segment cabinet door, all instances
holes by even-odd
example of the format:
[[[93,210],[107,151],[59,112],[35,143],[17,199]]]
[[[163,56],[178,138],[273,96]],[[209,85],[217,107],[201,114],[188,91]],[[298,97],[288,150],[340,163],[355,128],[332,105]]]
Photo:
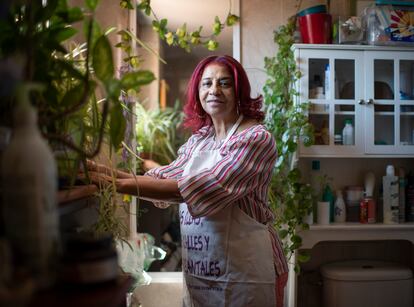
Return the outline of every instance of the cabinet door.
[[[365,65],[366,75],[365,79],[366,89],[364,110],[365,108],[365,124],[366,128],[365,133],[366,142],[365,147],[366,153],[373,154],[386,154],[399,155],[414,154],[414,53],[411,51],[400,51],[396,52],[382,51],[365,51]]]
[[[364,139],[364,122],[361,113],[362,106],[357,102],[363,98],[363,52],[359,51],[325,50],[301,50],[297,53],[299,68],[303,74],[299,82],[300,102],[304,103],[310,101],[311,105],[308,115],[309,121],[314,126],[315,136],[315,142],[314,146],[306,147],[301,143],[300,150],[300,156],[361,156],[364,152],[363,137]],[[343,131],[346,122],[351,123],[351,136],[343,139]]]

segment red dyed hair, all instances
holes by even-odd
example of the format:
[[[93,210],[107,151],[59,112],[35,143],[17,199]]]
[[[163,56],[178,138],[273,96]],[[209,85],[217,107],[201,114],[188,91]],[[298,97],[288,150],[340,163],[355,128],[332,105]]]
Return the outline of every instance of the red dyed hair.
[[[239,112],[248,118],[252,118],[261,121],[264,119],[264,114],[261,110],[263,99],[261,95],[256,98],[250,97],[251,87],[246,72],[240,63],[232,57],[227,55],[222,56],[209,56],[198,63],[190,79],[187,90],[186,101],[184,108],[185,117],[184,122],[184,127],[189,128],[194,132],[207,125],[212,125],[212,121],[209,115],[202,108],[199,96],[199,86],[202,75],[206,67],[211,64],[217,64],[225,66],[233,77],[235,94],[235,98],[238,105]]]

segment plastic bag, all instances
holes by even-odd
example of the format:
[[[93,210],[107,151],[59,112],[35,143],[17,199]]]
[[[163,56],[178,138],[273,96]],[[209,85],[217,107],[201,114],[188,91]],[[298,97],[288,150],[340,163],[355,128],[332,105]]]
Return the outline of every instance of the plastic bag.
[[[151,277],[145,272],[154,260],[161,260],[165,258],[166,252],[160,248],[154,245],[154,239],[150,234],[140,233],[135,238],[126,240],[117,240],[116,245],[119,265],[124,272],[132,275],[136,281],[132,288],[134,288],[140,285],[148,285],[151,281]]]

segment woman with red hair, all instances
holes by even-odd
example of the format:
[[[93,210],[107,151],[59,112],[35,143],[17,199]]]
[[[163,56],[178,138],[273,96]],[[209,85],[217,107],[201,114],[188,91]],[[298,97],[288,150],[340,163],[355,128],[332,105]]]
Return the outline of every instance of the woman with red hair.
[[[143,176],[134,176],[119,171],[116,181],[117,192],[134,194],[142,198],[150,200],[157,206],[162,207],[177,204],[179,209],[183,257],[183,270],[185,281],[184,306],[228,306],[237,307],[250,306],[283,306],[283,293],[287,278],[287,265],[279,239],[272,226],[274,216],[268,204],[268,189],[277,155],[274,139],[261,123],[264,116],[262,110],[262,97],[252,98],[250,94],[251,88],[245,71],[239,62],[229,56],[210,56],[201,61],[195,69],[189,83],[184,111],[186,115],[184,125],[194,133],[178,152],[178,158],[169,165],[152,169]],[[109,172],[104,166],[89,162],[89,175],[95,182],[113,180],[101,172]]]

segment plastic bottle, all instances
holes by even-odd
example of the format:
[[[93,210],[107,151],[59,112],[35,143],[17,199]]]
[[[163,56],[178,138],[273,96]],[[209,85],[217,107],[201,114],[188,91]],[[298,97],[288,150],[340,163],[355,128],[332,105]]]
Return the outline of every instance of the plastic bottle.
[[[320,200],[321,196],[320,186],[319,182],[320,174],[320,161],[318,160],[312,160],[311,163],[310,184],[313,191],[313,195],[316,200],[316,201],[313,205],[312,212],[311,212],[306,216],[304,220],[307,224],[312,225],[315,220],[317,216],[317,206],[316,202]]]
[[[399,223],[404,223],[406,219],[406,196],[405,198],[406,183],[405,172],[403,168],[399,168]]]
[[[334,195],[330,186],[327,184],[324,189],[322,200],[325,202],[329,202],[330,206],[329,207],[329,213],[330,219],[329,217],[330,222],[334,222]]]
[[[334,222],[338,222],[342,223],[346,221],[346,208],[341,189],[337,191],[337,196],[334,207]]]
[[[406,194],[406,221],[410,222],[414,222],[414,174],[410,173],[407,177]]]
[[[56,206],[57,182],[57,173],[55,160],[47,143],[42,137],[37,126],[37,115],[35,109],[31,106],[28,96],[29,86],[24,86],[19,90],[18,103],[14,112],[14,128],[11,142],[4,152],[2,160],[3,196],[4,201],[3,212],[5,223],[5,233],[11,245],[16,264],[25,267],[36,281],[36,286],[41,289],[50,286],[53,282],[59,242],[58,216]]]
[[[374,193],[375,181],[375,174],[371,171],[370,171],[366,173],[364,181],[365,185],[365,196],[363,200],[361,202],[361,207],[365,207],[366,205],[366,223],[376,223],[377,219],[377,206],[375,201],[373,197]],[[361,218],[361,213],[360,216]]]
[[[343,129],[342,134],[343,145],[354,145],[354,130],[352,124],[352,120],[350,119],[346,119],[345,121],[345,125]]]
[[[330,93],[329,95],[330,87],[330,65],[328,64],[326,64],[325,69],[325,76],[324,80],[325,92],[325,98],[328,99],[330,98]]]
[[[394,168],[391,164],[386,167],[386,174],[383,178],[383,220],[384,224],[398,224],[399,220],[399,180],[396,175],[395,177]]]

